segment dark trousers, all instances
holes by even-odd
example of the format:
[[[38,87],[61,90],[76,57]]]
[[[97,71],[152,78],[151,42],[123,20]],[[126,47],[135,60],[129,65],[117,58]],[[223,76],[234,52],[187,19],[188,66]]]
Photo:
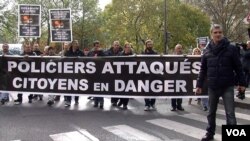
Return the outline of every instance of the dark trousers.
[[[71,102],[72,96],[64,96],[65,101],[70,102]],[[79,100],[79,96],[75,96],[74,100],[75,98],[75,102],[78,102]]]
[[[102,105],[103,107],[104,102],[104,98],[102,97],[94,97],[94,105],[97,106],[98,106],[99,102],[101,107]]]
[[[120,98],[111,98],[111,103],[113,104],[117,104],[117,103],[119,99]]]
[[[182,99],[180,98],[176,99],[171,99],[171,104],[173,109],[180,108],[182,107]]]
[[[22,95],[24,94],[18,93],[17,98],[20,102],[21,101],[23,100]],[[33,98],[33,94],[30,94],[28,97],[29,100],[32,100]]]
[[[130,98],[120,98],[119,101],[120,99],[118,106],[121,102],[121,105],[126,106],[128,105],[129,99]]]
[[[145,101],[145,106],[151,107],[149,106],[154,106],[155,104],[156,99],[144,99]]]
[[[232,86],[225,88],[214,89],[208,88],[209,104],[209,112],[207,117],[208,123],[207,129],[206,129],[209,134],[213,135],[215,134],[216,124],[216,113],[219,100],[220,96],[221,98],[222,96],[225,109],[226,117],[226,121],[227,125],[235,125],[237,124],[235,114],[234,95],[234,87]]]
[[[250,74],[249,70],[244,70],[244,73],[246,81],[246,87],[250,86],[249,85],[250,79]]]

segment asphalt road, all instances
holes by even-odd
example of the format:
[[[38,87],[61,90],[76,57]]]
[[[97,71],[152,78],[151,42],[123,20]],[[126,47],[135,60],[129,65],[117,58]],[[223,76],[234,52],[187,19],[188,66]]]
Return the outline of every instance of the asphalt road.
[[[205,130],[207,123],[206,118],[207,112],[203,111],[201,106],[196,104],[194,100],[192,105],[187,104],[188,99],[184,99],[183,106],[186,111],[181,111],[171,112],[170,99],[160,99],[156,101],[157,111],[152,111],[148,112],[144,111],[144,99],[134,99],[129,102],[128,110],[124,111],[116,107],[111,106],[109,98],[105,98],[104,108],[103,110],[93,107],[93,103],[85,97],[80,97],[80,104],[76,106],[72,104],[70,108],[64,108],[63,99],[51,107],[46,106],[47,99],[45,97],[44,101],[35,101],[31,104],[28,103],[26,98],[22,105],[15,105],[11,102],[0,107],[0,141],[12,141],[16,140],[23,141],[101,141],[174,141],[199,141],[201,137],[205,134]],[[221,124],[225,122],[224,110],[222,105],[219,105],[217,120],[218,123],[215,137],[217,141],[221,140]],[[250,110],[246,109],[236,108],[238,122],[241,124],[250,124]]]

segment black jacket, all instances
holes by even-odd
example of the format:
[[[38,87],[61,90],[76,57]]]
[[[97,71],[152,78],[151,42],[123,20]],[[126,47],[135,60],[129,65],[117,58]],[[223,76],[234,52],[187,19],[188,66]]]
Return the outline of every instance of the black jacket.
[[[77,56],[75,57],[80,56],[84,56],[84,54],[81,50],[77,49],[74,53],[72,48],[72,46],[65,54],[65,56]]]
[[[224,38],[218,43],[220,44],[216,45],[211,40],[210,42],[206,48],[204,49],[203,54],[201,58],[201,67],[200,72],[198,77],[197,86],[198,87],[202,88],[205,78],[207,78],[208,83],[208,87],[214,89],[227,87],[232,86],[235,84],[235,74],[237,75],[238,81],[238,85],[243,86],[245,86],[245,81],[243,73],[243,71],[238,52],[236,47],[230,44],[230,42],[225,38]]]
[[[250,73],[250,49],[248,49],[244,52],[242,62],[243,68],[245,71],[249,71]]]
[[[120,46],[117,52],[114,52],[114,50],[112,46],[110,49],[105,52],[106,56],[118,56],[120,52],[124,51],[123,50]]]
[[[158,53],[153,50],[151,50],[145,49],[142,53],[142,54],[155,55]]]
[[[99,50],[97,51],[90,51],[87,56],[96,56],[94,55],[101,56],[105,56],[105,54],[103,50]]]

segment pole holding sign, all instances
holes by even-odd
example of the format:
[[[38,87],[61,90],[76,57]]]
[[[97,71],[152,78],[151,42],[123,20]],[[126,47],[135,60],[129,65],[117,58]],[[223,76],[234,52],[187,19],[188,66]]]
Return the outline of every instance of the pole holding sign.
[[[41,35],[41,5],[35,5],[23,4],[19,4],[18,7],[18,36],[21,37],[40,37]]]
[[[71,14],[71,10],[69,9],[51,9],[49,10],[50,26],[50,32],[51,42],[71,42],[72,40],[72,31]]]

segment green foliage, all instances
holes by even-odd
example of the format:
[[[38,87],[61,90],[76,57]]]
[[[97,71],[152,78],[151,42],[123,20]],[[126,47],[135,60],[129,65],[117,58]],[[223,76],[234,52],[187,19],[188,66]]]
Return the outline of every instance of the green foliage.
[[[103,13],[104,24],[101,30],[107,34],[106,39],[109,41],[118,40],[131,42],[133,44],[136,51],[139,52],[144,49],[144,43],[146,39],[150,39],[154,40],[155,48],[160,52],[164,52],[164,0],[153,0],[155,1],[147,0],[113,0],[113,3],[108,6]],[[203,13],[198,9],[189,5],[185,5],[175,1],[176,0],[169,0],[167,6],[167,29],[170,33],[169,46],[170,48],[174,48],[175,44],[180,43],[184,45],[184,47],[195,46],[195,39],[199,36],[208,36],[209,24],[209,18]]]
[[[38,39],[42,46],[50,44],[49,29],[49,15],[48,13],[49,9],[71,8],[72,12],[73,38],[79,41],[82,47],[91,47],[94,40],[99,40],[104,48],[108,48],[114,40],[119,40],[123,44],[126,42],[131,42],[136,52],[141,52],[144,48],[144,44],[147,39],[153,39],[155,47],[158,52],[164,52],[164,0],[113,0],[102,12],[98,7],[98,0],[15,0],[16,3],[23,4],[40,4],[42,7],[42,36]],[[200,10],[189,5],[182,4],[181,2],[174,0],[167,0],[167,30],[170,34],[168,41],[169,48],[172,50],[177,43],[181,43],[188,50],[190,46],[196,46],[195,39],[200,36],[208,36],[209,24],[209,19],[207,15]],[[17,6],[12,3],[11,8],[2,16],[0,15],[0,19],[8,19],[4,22],[0,22],[1,30],[0,36],[4,35],[5,39],[11,42],[17,41]],[[60,48],[61,48],[61,44],[54,44]],[[2,10],[0,6],[0,13]]]

